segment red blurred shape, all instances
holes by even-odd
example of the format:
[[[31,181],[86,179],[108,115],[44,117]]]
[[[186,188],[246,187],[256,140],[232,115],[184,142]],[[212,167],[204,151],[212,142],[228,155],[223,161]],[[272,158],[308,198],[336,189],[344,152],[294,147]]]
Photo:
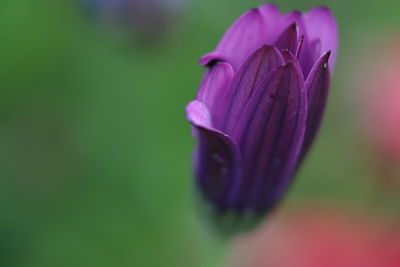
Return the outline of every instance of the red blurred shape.
[[[400,267],[400,232],[396,229],[394,234],[392,228],[388,228],[386,222],[379,222],[368,217],[356,215],[338,210],[323,211],[310,210],[288,214],[271,220],[257,231],[247,236],[240,237],[235,241],[228,266],[233,267]]]

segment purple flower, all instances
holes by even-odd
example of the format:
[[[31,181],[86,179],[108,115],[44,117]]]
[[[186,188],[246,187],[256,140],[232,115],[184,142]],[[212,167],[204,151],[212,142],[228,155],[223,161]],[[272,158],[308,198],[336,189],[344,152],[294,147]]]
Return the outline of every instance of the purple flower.
[[[321,121],[327,98],[330,74],[334,67],[337,47],[337,27],[334,17],[326,7],[317,7],[302,15],[298,10],[282,15],[275,5],[267,4],[248,11],[237,20],[226,33],[215,50],[200,59],[200,64],[207,67],[207,71],[195,100],[189,103],[186,110],[188,120],[192,123],[194,135],[198,142],[194,157],[195,173],[198,187],[202,195],[218,214],[226,213],[263,215],[276,204],[288,187],[301,161],[309,149],[315,137]]]

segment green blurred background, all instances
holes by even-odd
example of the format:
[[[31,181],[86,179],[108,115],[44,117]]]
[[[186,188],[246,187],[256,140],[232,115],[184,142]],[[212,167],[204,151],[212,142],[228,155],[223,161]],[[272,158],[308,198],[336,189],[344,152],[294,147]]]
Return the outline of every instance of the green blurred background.
[[[195,95],[203,70],[197,63],[199,56],[213,49],[225,30],[245,10],[263,3],[259,0],[187,0],[162,35],[149,38],[137,37],[134,30],[118,30],[115,26],[100,22],[77,0],[0,0],[0,266],[10,267],[147,266],[209,266],[219,245],[215,243],[200,216],[196,213],[192,187],[191,152],[194,145],[189,125],[185,120],[184,107]],[[324,1],[289,0],[276,2],[284,12],[294,9],[303,11],[320,4],[329,6],[337,18],[340,29],[340,50],[325,121],[315,146],[281,208],[285,209],[299,202],[335,202],[368,210],[377,203],[368,168],[367,150],[360,136],[353,99],[358,95],[351,87],[352,72],[356,71],[361,49],[377,33],[400,26],[400,2],[392,0],[373,1],[347,0]],[[390,205],[382,204],[379,209],[390,213]],[[377,202],[391,202],[386,195]]]

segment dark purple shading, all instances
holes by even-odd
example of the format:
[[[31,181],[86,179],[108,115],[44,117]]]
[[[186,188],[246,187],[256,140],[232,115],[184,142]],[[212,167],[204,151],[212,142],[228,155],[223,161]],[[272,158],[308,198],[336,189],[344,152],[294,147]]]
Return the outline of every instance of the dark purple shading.
[[[283,50],[287,49],[288,50],[294,54],[295,54],[298,48],[299,42],[300,40],[299,31],[298,27],[296,23],[293,23],[281,34],[275,43],[275,46]]]
[[[301,71],[297,63],[293,62],[280,67],[269,75],[257,88],[247,104],[233,137],[240,147],[243,159],[243,173],[240,180],[235,180],[235,184],[229,200],[230,205],[238,211],[251,210],[258,213],[262,213],[271,207],[274,202],[279,198],[285,186],[291,178],[296,166],[305,130],[306,110],[306,93]]]
[[[309,150],[315,138],[322,120],[327,100],[329,88],[330,76],[328,66],[328,62],[331,52],[330,54],[330,50],[320,57],[312,69],[306,81],[307,99],[308,107],[306,129],[303,146],[301,152],[301,159],[305,156]]]
[[[234,131],[238,121],[242,115],[243,109],[254,91],[272,70],[284,63],[281,53],[274,47],[265,45],[257,50],[248,58],[235,75],[227,94],[220,100],[220,107],[216,112],[219,117],[218,121],[223,122],[219,125],[214,126],[219,129],[229,135]]]
[[[241,156],[235,141],[228,136],[212,127],[210,124],[210,118],[207,108],[202,102],[195,100],[190,103],[187,107],[187,117],[194,127],[193,132],[198,141],[194,157],[194,167],[198,185],[205,199],[213,204],[219,212],[224,212],[227,208],[225,200],[227,192],[229,192],[232,184],[232,180],[237,179],[241,172]]]

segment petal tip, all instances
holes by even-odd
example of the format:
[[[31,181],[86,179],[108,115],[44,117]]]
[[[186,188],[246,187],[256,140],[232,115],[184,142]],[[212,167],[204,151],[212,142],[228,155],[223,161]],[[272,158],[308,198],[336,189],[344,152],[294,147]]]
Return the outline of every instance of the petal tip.
[[[310,16],[321,16],[326,18],[336,23],[335,17],[333,15],[332,11],[326,6],[318,6],[316,7],[311,9],[303,15],[307,16],[305,17]]]
[[[331,51],[331,50],[326,51],[328,52],[324,52],[326,53],[322,56],[325,58],[327,59],[325,60],[329,60],[330,57],[332,52]]]
[[[295,16],[302,16],[302,12],[298,10],[293,10],[293,11],[289,13],[290,15]]]
[[[261,5],[257,8],[260,9],[271,10],[280,12],[280,10],[278,6],[276,4],[272,3],[266,3]]]
[[[246,18],[251,17],[256,17],[261,16],[261,13],[259,8],[257,6],[256,8],[252,8],[248,10],[242,15],[239,18],[236,22],[236,23],[246,19]]]
[[[321,6],[318,6],[312,9],[312,11],[316,11],[328,13],[331,13],[330,9],[329,8],[329,7],[323,5],[319,5]]]
[[[206,54],[199,59],[199,63],[201,66],[205,66],[209,67],[215,65],[215,63],[220,62],[218,61],[222,61],[226,60],[223,57],[223,56],[216,54],[218,53],[212,52],[207,54]]]
[[[294,60],[289,60],[284,67],[285,71],[293,71],[298,77],[302,84],[303,82],[304,84],[304,78],[303,73],[299,64],[297,60],[293,59]]]
[[[328,68],[328,65],[331,54],[331,50],[330,50],[326,52],[321,56],[321,61],[323,64],[323,68],[326,68],[324,69]]]
[[[291,23],[287,29],[291,31],[297,33],[295,34],[299,34],[299,27],[297,22],[296,21],[292,23]]]
[[[197,100],[192,100],[186,107],[186,116],[187,120],[195,126],[202,127],[209,127],[210,125],[210,116],[207,107],[201,102]]]

